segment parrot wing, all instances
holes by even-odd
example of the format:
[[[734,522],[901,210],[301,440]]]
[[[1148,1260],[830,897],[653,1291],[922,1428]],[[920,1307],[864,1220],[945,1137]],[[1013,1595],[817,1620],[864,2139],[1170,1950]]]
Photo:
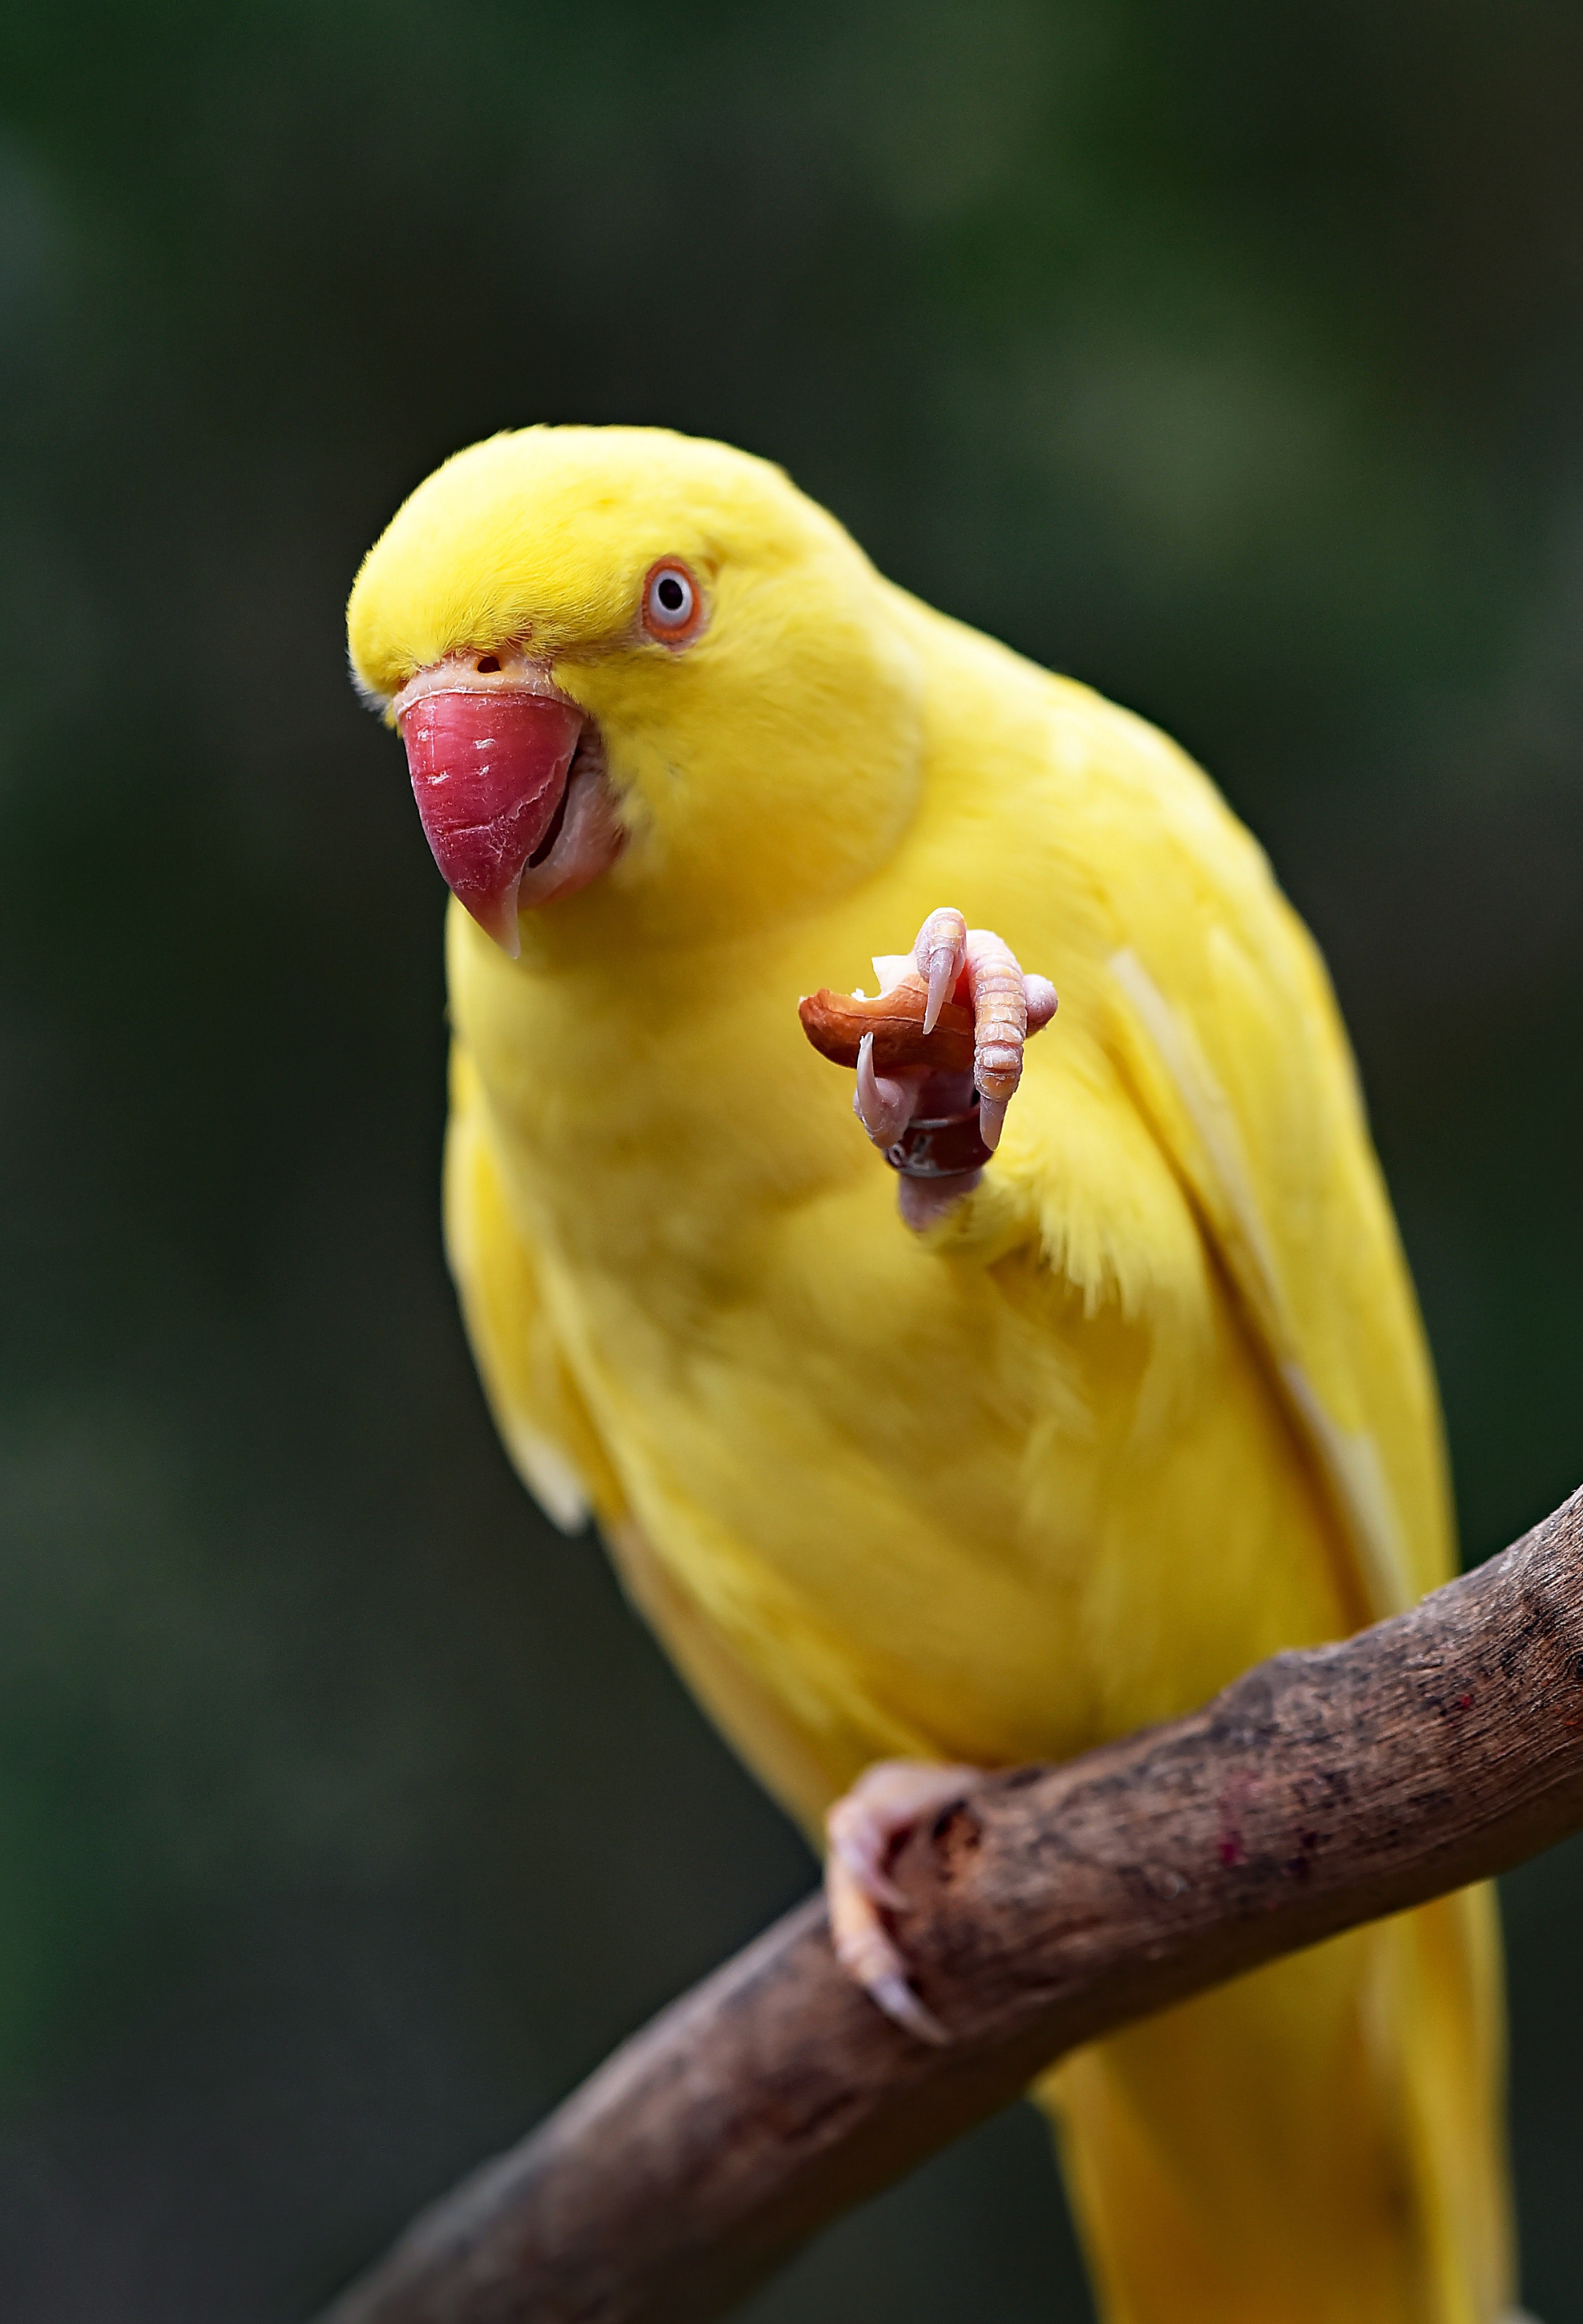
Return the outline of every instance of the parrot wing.
[[[1108,960],[1112,1045],[1120,1071],[1197,1213],[1332,1501],[1353,1558],[1366,1618],[1379,1618],[1408,1604],[1451,1571],[1450,1500],[1436,1396],[1414,1297],[1367,1128],[1351,1055],[1326,971],[1311,938],[1278,889],[1263,853],[1195,767],[1154,730],[1123,720],[1149,747],[1112,804],[1124,826],[1105,853],[1114,926],[1127,934]]]

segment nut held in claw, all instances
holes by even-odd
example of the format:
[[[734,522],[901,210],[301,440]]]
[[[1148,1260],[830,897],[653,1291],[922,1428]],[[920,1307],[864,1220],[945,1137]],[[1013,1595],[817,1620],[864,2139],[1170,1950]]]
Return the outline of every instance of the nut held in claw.
[[[823,990],[799,1001],[799,1018],[807,1038],[815,1050],[835,1064],[855,1069],[860,1044],[866,1035],[874,1035],[873,1063],[877,1072],[888,1074],[907,1067],[923,1066],[934,1071],[971,1074],[974,1062],[975,1024],[971,1009],[947,1001],[931,1034],[922,1030],[929,991],[923,978],[911,972],[888,991],[873,999],[862,999]]]

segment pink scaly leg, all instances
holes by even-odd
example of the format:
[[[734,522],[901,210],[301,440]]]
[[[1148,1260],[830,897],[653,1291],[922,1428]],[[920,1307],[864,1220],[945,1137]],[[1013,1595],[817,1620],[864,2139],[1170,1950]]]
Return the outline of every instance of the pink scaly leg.
[[[967,1106],[977,1091],[982,1143],[993,1152],[1021,1077],[1025,1043],[1050,1022],[1058,1007],[1054,985],[1042,975],[1025,975],[1008,945],[989,930],[969,929],[961,911],[942,907],[926,917],[909,955],[880,956],[874,962],[884,991],[913,970],[928,988],[924,1030],[932,1031],[944,1003],[954,997],[971,1006],[974,1017],[974,1066],[971,1080],[913,1066],[885,1076],[874,1068],[872,1035],[860,1044],[853,1107],[873,1143],[888,1148],[919,1111],[932,1105]],[[980,1772],[971,1767],[902,1760],[876,1762],[828,1812],[825,1886],[834,1950],[844,1969],[886,2014],[923,2040],[942,2043],[950,2037],[911,1987],[904,1955],[883,1916],[906,1908],[888,1869],[897,1844],[918,1822],[960,1798]],[[981,1176],[973,1168],[949,1177],[901,1179],[899,1203],[903,1221],[920,1231],[943,1214]]]

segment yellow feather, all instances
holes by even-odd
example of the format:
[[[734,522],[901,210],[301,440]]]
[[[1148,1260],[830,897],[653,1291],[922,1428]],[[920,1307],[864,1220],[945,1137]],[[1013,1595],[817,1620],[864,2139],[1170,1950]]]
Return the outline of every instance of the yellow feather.
[[[721,447],[645,430],[532,429],[465,452],[419,488],[364,566],[349,610],[354,669],[377,697],[451,648],[527,639],[601,727],[630,842],[609,875],[524,923],[522,959],[511,962],[453,905],[448,955],[458,1057],[447,1179],[448,1248],[493,1409],[527,1480],[562,1522],[592,1502],[636,1598],[737,1747],[808,1827],[872,1757],[900,1753],[997,1764],[1061,1756],[1197,1703],[1256,1657],[1341,1633],[1444,1578],[1452,1551],[1436,1401],[1413,1299],[1323,968],[1256,847],[1197,769],[1145,724],[907,598],[775,469]],[[1490,2319],[1508,2295],[1497,1969],[1487,1900],[1472,1897],[1353,1936],[1101,2045],[1063,2070],[1052,2092],[1091,2255],[1116,2320]],[[852,987],[943,901],[997,932],[1062,991],[981,1188],[923,1240],[898,1223],[891,1179],[850,1118],[850,1084],[805,1047],[795,1002],[819,984]],[[645,641],[633,622],[641,576],[662,555],[685,556],[704,579],[709,626],[683,655]]]

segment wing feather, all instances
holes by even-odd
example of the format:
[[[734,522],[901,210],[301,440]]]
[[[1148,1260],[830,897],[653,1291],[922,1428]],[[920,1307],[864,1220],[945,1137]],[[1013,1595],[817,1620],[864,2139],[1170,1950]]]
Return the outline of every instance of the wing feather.
[[[1340,1518],[1370,1618],[1394,1612],[1447,1575],[1452,1561],[1450,1503],[1437,1401],[1413,1292],[1366,1122],[1352,1056],[1318,949],[1277,887],[1262,853],[1196,769],[1151,730],[1123,721],[1152,746],[1138,774],[1150,808],[1146,826],[1132,819],[1132,844],[1109,865],[1117,921],[1131,936],[1108,961],[1115,1048],[1138,1103],[1193,1204]]]

